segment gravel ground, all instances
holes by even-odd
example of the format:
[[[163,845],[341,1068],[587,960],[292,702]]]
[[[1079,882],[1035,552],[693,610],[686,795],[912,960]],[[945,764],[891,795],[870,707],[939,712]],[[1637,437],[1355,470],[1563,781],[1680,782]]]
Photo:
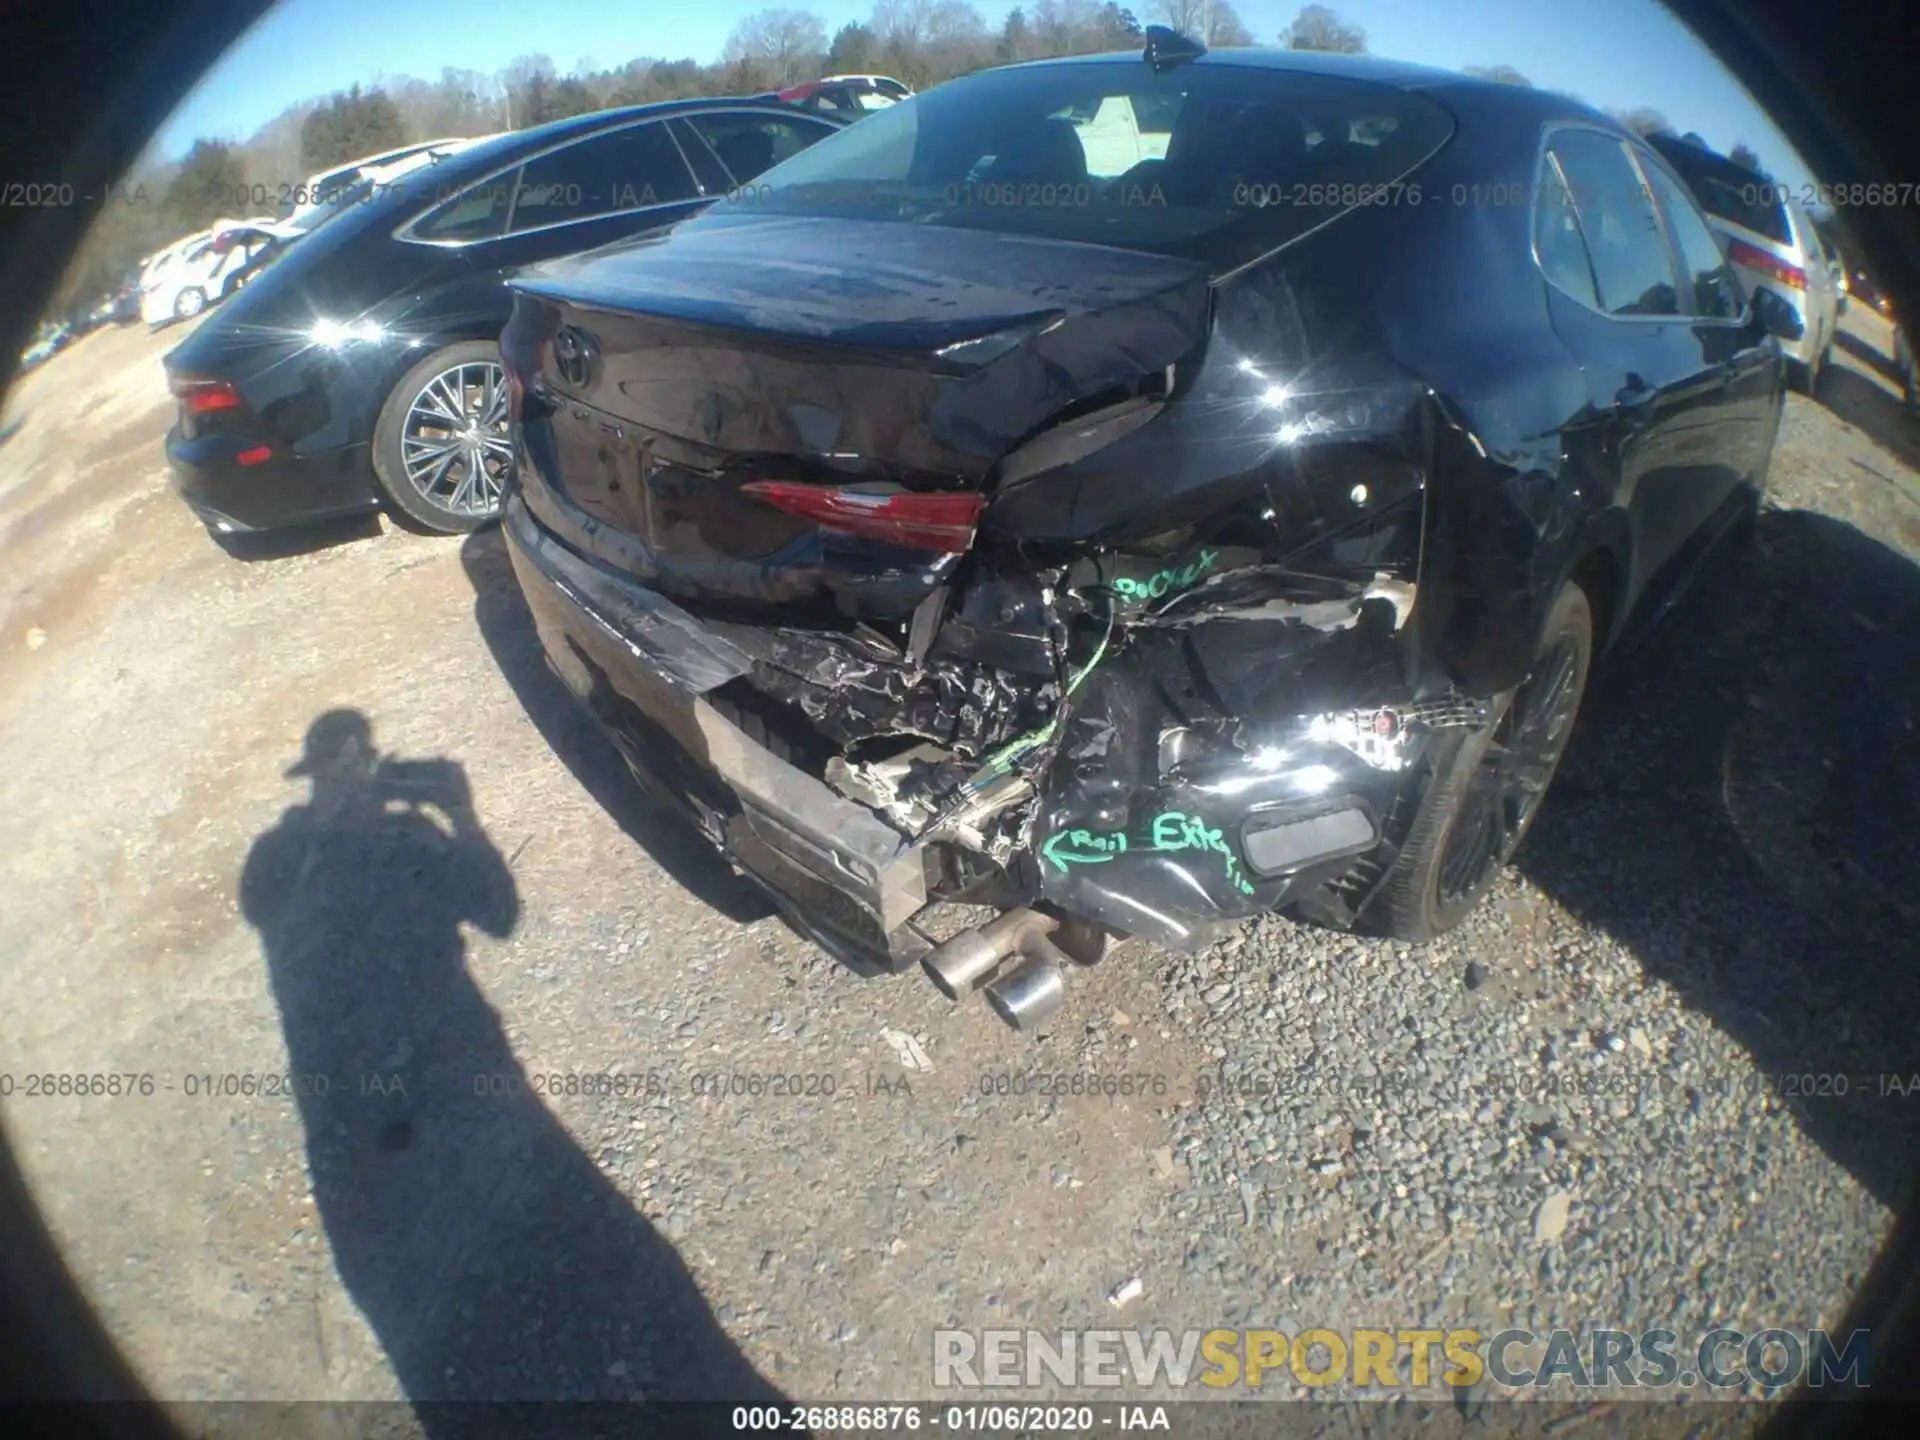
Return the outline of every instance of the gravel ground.
[[[1756,548],[1708,577],[1684,618],[1596,691],[1561,779],[1519,859],[1467,926],[1433,947],[1394,946],[1266,920],[1191,958],[1129,944],[1076,981],[1051,1033],[1024,1038],[917,979],[861,981],[788,932],[634,787],[543,669],[497,542],[367,533],[253,564],[222,556],[167,494],[156,451],[167,410],[157,362],[174,335],[97,334],[17,386],[1,431],[0,542],[10,578],[0,613],[0,803],[11,822],[0,927],[0,1070],[155,1075],[152,1096],[0,1100],[12,1145],[81,1284],[154,1392],[173,1399],[784,1394],[805,1399],[927,1398],[936,1327],[1420,1325],[1801,1328],[1836,1319],[1883,1236],[1920,1148],[1920,1106],[1880,1095],[1870,1077],[1919,1069],[1913,970],[1916,668],[1900,660],[1920,622],[1920,478],[1867,321],[1816,402],[1792,400]],[[284,776],[315,717],[346,707],[385,752],[459,766],[477,818],[452,828],[359,812]],[[1698,1404],[1595,1415],[1582,1433],[1744,1432],[1759,1411]],[[999,1094],[1007,1076],[1067,1070],[1138,1080],[1135,1098]],[[209,1075],[327,1074],[327,1095],[188,1095]],[[695,1075],[802,1075],[801,1097],[695,1095]],[[546,1075],[627,1075],[627,1096],[526,1092]],[[1324,1414],[1334,1434],[1402,1418],[1365,1406]],[[1142,1294],[1117,1312],[1107,1294],[1136,1277]]]

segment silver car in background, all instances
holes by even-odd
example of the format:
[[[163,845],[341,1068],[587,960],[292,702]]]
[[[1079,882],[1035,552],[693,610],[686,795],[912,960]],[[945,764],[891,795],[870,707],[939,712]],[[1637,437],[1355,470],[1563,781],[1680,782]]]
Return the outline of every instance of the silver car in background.
[[[1689,186],[1748,291],[1771,290],[1798,312],[1805,330],[1800,340],[1782,343],[1795,387],[1808,395],[1816,393],[1820,373],[1830,356],[1838,326],[1840,288],[1835,269],[1810,217],[1793,197],[1788,186],[1731,161],[1727,157],[1674,136],[1656,135],[1648,139]]]

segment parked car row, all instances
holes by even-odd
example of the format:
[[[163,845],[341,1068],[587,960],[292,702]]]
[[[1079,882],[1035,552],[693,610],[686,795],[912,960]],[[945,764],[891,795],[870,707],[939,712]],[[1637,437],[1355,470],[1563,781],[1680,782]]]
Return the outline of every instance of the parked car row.
[[[138,318],[139,294],[136,282],[129,283],[104,296],[87,309],[74,311],[68,318],[50,317],[39,326],[32,341],[20,354],[18,368],[22,372],[35,368],[91,331],[105,326],[129,323]]]
[[[1092,961],[1116,933],[1185,948],[1267,909],[1424,941],[1460,923],[1527,832],[1561,758],[1596,660],[1669,611],[1705,558],[1752,527],[1784,405],[1785,345],[1814,367],[1831,339],[1793,216],[1716,215],[1678,160],[1576,102],[1546,92],[1358,57],[1204,47],[1154,26],[1141,56],[1077,57],[972,74],[865,116],[855,128],[760,97],[610,111],[491,141],[446,161],[444,193],[361,206],[294,248],[166,359],[181,418],[166,442],[178,490],[217,533],[387,504],[421,526],[459,532],[497,517],[548,658],[654,793],[672,803],[824,947],[869,965],[924,968],[949,996],[982,990],[1010,1023],[1028,1026],[1060,1004],[1068,961]],[[1001,918],[936,945],[920,913],[943,900],[992,905]],[[1431,195],[1526,194],[1528,206],[1365,204],[1385,186]]]
[[[1649,140],[1682,178],[1704,210],[1714,232],[1748,289],[1775,294],[1799,315],[1805,334],[1783,344],[1795,387],[1810,395],[1816,393],[1820,372],[1830,358],[1838,328],[1844,270],[1830,246],[1786,187],[1772,184],[1717,152],[1669,136],[1655,135]]]
[[[71,326],[63,322],[44,322],[36,332],[33,340],[20,354],[18,368],[23,373],[40,365],[71,343],[76,337]]]
[[[840,127],[838,121],[756,101],[701,100],[602,112],[482,141],[440,160],[428,185],[403,185],[346,200],[339,217],[285,252],[249,290],[165,358],[181,417],[166,444],[179,490],[216,535],[266,529],[386,505],[420,527],[460,532],[495,518],[512,453],[497,340],[511,308],[503,277],[516,267],[673,225]]]
[[[865,74],[828,76],[819,80],[773,92],[762,97],[848,121],[879,111],[910,97],[913,92],[902,82],[887,76]]]

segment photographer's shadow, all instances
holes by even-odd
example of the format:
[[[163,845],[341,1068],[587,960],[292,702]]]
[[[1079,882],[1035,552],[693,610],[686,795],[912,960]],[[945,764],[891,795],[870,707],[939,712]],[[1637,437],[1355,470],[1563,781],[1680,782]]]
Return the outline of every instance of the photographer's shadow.
[[[720,1329],[679,1257],[578,1147],[529,1086],[496,1013],[466,968],[463,923],[500,938],[512,930],[520,908],[513,877],[476,818],[463,769],[454,761],[397,762],[377,756],[365,717],[346,709],[316,719],[294,773],[310,778],[312,795],[254,843],[240,884],[240,908],[259,931],[300,1097],[313,1192],[338,1274],[375,1332],[410,1401],[702,1399],[775,1404],[779,1398]],[[470,1432],[480,1411],[421,1409],[429,1433]]]

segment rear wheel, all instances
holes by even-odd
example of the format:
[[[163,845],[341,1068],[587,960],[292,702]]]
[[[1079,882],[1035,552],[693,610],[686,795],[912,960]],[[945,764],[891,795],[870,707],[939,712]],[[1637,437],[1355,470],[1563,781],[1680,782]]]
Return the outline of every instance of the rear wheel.
[[[1526,835],[1565,750],[1585,690],[1593,643],[1593,616],[1587,596],[1578,585],[1569,583],[1555,600],[1530,674],[1505,700],[1495,722],[1487,729],[1442,731],[1432,753],[1432,777],[1400,852],[1364,918],[1369,929],[1403,940],[1427,941],[1451,929],[1468,915]]]
[[[514,457],[508,430],[508,393],[496,343],[468,340],[447,346],[419,362],[400,379],[382,409],[373,434],[373,464],[384,493],[402,516],[428,531],[447,534],[470,532],[497,518]]]
[[[198,287],[188,287],[180,292],[176,298],[174,309],[175,317],[181,319],[189,319],[199,314],[206,307],[207,299],[205,291]]]

